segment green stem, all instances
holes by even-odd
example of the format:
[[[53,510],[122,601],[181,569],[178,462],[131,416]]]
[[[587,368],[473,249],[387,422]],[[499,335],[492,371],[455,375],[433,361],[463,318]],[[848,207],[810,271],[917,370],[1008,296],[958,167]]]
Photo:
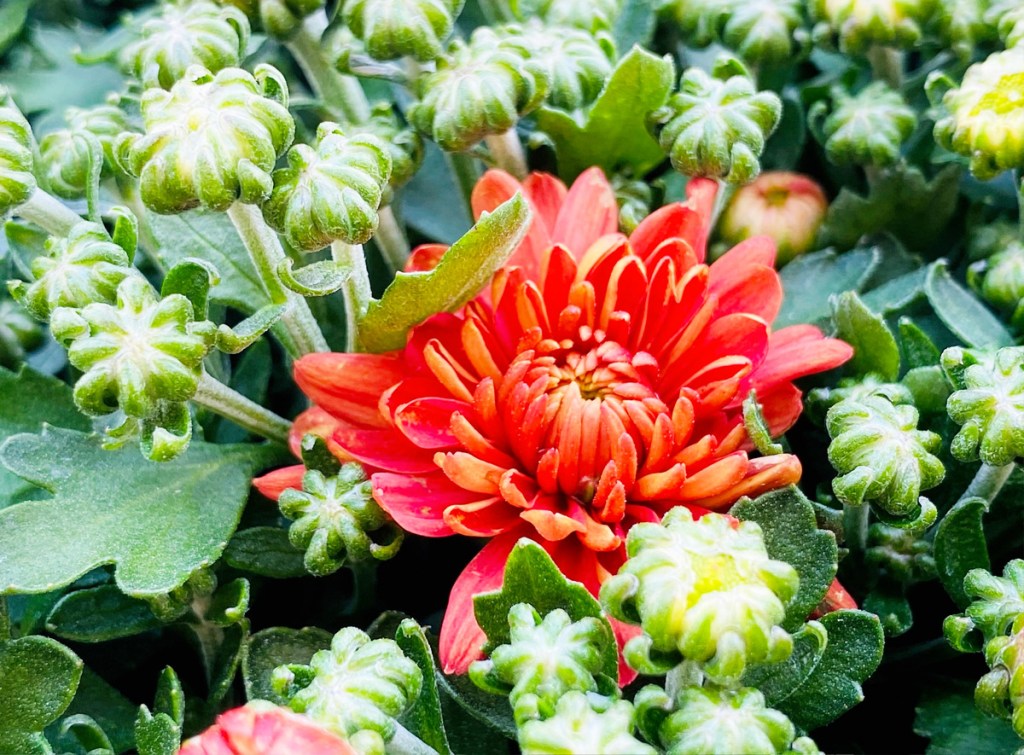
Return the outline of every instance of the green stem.
[[[397,220],[391,206],[382,206],[378,212],[379,222],[377,231],[374,239],[389,269],[394,273],[403,269],[410,253],[410,247],[405,235]]]
[[[1015,174],[1019,184],[1018,189],[1018,220],[1019,238],[1024,243],[1024,171],[1018,169]]]
[[[299,357],[307,353],[330,351],[327,343],[305,299],[300,295],[286,288],[281,281],[277,271],[278,265],[287,258],[279,238],[267,225],[257,207],[236,201],[229,209],[227,213],[249,253],[257,272],[274,304],[288,304],[289,308],[282,317],[282,323],[294,342],[293,357]]]
[[[436,750],[414,735],[396,721],[394,735],[386,744],[385,749],[388,755],[438,755]]]
[[[42,190],[37,188],[25,203],[14,209],[15,214],[39,226],[50,234],[55,236],[66,237],[74,227],[83,221],[80,216],[54,197]]]
[[[196,404],[234,422],[245,429],[268,439],[287,444],[291,423],[285,419],[257,404],[204,372],[193,400]]]
[[[864,503],[859,506],[845,506],[843,513],[843,529],[846,547],[854,551],[865,551],[867,543],[871,509],[869,504]]]
[[[332,257],[339,266],[349,269],[350,274],[342,289],[345,303],[346,321],[346,351],[353,352],[359,348],[359,326],[367,311],[372,296],[370,283],[362,245],[351,245],[341,241],[334,241],[331,246]]]
[[[870,64],[874,78],[885,82],[895,90],[899,90],[903,82],[903,54],[900,50],[890,47],[878,45],[874,45],[867,51],[867,58]]]
[[[6,596],[0,596],[0,642],[6,641],[12,639],[12,631],[8,601]]]
[[[1001,466],[992,466],[983,463],[960,499],[961,500],[973,497],[981,497],[991,504],[1002,488],[1015,468],[1014,462]]]
[[[372,606],[376,597],[377,575],[377,562],[370,560],[351,562],[347,565],[352,574],[353,582],[353,593],[350,599],[345,604],[343,615],[347,617],[357,617],[367,612]]]
[[[328,21],[322,10],[305,19],[294,35],[285,43],[305,75],[318,98],[329,106],[339,109],[350,123],[364,123],[371,117],[370,107],[362,87],[356,78],[339,73],[324,54],[322,39]]]
[[[463,153],[444,153],[448,164],[464,202],[469,217],[473,219],[472,203],[471,199],[473,190],[480,176],[476,162],[470,155]]]
[[[528,168],[526,156],[523,146],[514,127],[500,134],[493,134],[485,137],[485,141],[496,166],[504,170],[520,180],[524,179],[528,172]]]

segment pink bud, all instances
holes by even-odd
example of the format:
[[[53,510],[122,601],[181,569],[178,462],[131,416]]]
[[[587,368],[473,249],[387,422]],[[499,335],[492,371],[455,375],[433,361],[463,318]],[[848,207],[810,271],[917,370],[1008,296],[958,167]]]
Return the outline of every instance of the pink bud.
[[[343,739],[315,724],[307,718],[265,702],[259,702],[228,711],[218,717],[216,723],[201,734],[186,741],[179,751],[179,755],[357,755],[357,751]]]

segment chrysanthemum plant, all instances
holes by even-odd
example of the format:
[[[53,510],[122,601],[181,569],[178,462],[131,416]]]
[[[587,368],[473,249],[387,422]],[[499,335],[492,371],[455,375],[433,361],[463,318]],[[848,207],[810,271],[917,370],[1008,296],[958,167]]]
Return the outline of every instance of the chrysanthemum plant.
[[[98,2],[11,0],[0,5],[0,360],[0,753],[245,755],[575,753],[1014,752],[1024,734],[1024,569],[1020,520],[1024,419],[1024,13],[1015,0],[117,0]]]

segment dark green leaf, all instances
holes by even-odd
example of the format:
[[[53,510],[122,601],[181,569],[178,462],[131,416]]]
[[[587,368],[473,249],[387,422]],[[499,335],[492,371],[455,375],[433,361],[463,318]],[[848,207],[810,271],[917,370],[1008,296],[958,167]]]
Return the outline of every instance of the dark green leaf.
[[[782,453],[783,445],[773,442],[771,432],[763,415],[762,408],[756,396],[756,391],[752,390],[747,398],[743,401],[742,408],[744,422],[748,435],[761,455],[772,455]]]
[[[172,294],[180,294],[186,297],[192,303],[194,315],[197,320],[207,319],[210,288],[218,281],[219,276],[212,264],[203,260],[191,259],[185,259],[176,263],[166,274],[161,286],[161,295],[165,297]]]
[[[762,529],[767,550],[771,557],[791,564],[798,572],[800,579],[798,592],[787,608],[787,615],[784,627],[792,631],[801,625],[822,600],[836,575],[838,552],[834,533],[818,529],[813,506],[797,487],[789,487],[762,495],[755,499],[743,498],[729,512],[740,520],[757,522]]]
[[[876,247],[859,248],[840,255],[830,249],[800,256],[789,263],[779,272],[785,294],[782,308],[774,323],[776,329],[795,324],[810,323],[819,323],[828,319],[831,311],[829,301],[832,296],[847,291],[860,291],[864,283],[878,264],[880,257]]]
[[[135,747],[134,724],[138,707],[88,668],[84,668],[78,688],[73,701],[66,711],[66,716],[83,715],[93,719],[102,729],[109,739],[116,753],[123,753]],[[47,734],[54,738],[59,735],[59,724],[54,724],[47,728]]]
[[[957,502],[941,520],[936,531],[934,543],[934,555],[939,578],[947,592],[962,609],[971,602],[964,590],[963,581],[968,571],[975,568],[989,570],[991,566],[982,520],[988,509],[988,503],[984,498],[970,497]]]
[[[162,624],[153,614],[146,602],[126,595],[113,585],[105,585],[70,593],[61,598],[47,617],[45,629],[61,638],[81,642],[100,642],[141,633],[161,628]]]
[[[399,273],[379,301],[372,301],[360,327],[360,338],[364,347],[372,353],[402,348],[409,329],[436,313],[458,309],[476,295],[513,252],[525,234],[530,221],[530,205],[518,194],[476,222],[475,226],[449,249],[435,269],[429,272]]]
[[[799,96],[788,86],[782,95],[782,114],[778,126],[767,141],[761,160],[764,170],[794,170],[803,152],[807,138],[806,117]]]
[[[908,632],[913,623],[913,616],[911,607],[901,586],[887,580],[872,588],[862,603],[862,608],[878,617],[885,633],[886,637],[896,637]]]
[[[170,268],[193,257],[212,264],[219,274],[219,281],[210,288],[209,294],[211,301],[227,305],[247,314],[251,314],[271,302],[242,242],[226,214],[197,209],[176,215],[158,215],[152,212],[148,217],[152,233],[159,245],[157,257],[165,267]]]
[[[244,620],[223,629],[223,637],[216,649],[214,656],[208,660],[210,682],[207,700],[210,704],[215,706],[219,704],[230,689],[241,663],[245,645],[249,635],[248,626],[248,620]],[[197,630],[197,636],[201,636]]]
[[[877,617],[867,612],[856,610],[841,610],[827,614],[820,619],[828,634],[828,642],[824,654],[812,672],[795,692],[777,705],[797,726],[809,731],[833,721],[863,699],[862,683],[875,671],[881,660],[884,643],[883,631]]]
[[[940,361],[940,352],[928,335],[909,318],[903,317],[898,321],[899,336],[902,358],[902,363],[905,369],[910,370],[917,368],[938,365]]]
[[[793,651],[789,658],[780,663],[761,664],[752,667],[746,671],[743,677],[744,686],[755,687],[764,694],[768,706],[775,707],[792,694],[807,680],[824,656],[828,641],[827,632],[819,622],[811,621],[793,635]]]
[[[287,664],[308,664],[314,652],[329,647],[332,638],[331,634],[320,628],[312,627],[297,629],[274,627],[252,634],[246,642],[242,660],[242,672],[247,700],[264,699],[281,705],[287,702],[274,691],[271,685],[271,675],[276,667]]]
[[[117,584],[126,593],[138,597],[167,593],[184,582],[198,567],[210,565],[219,557],[238,521],[249,492],[253,472],[280,457],[280,450],[266,445],[212,445],[194,441],[187,452],[172,462],[154,463],[140,459],[137,449],[103,450],[101,439],[63,429],[45,428],[41,435],[17,434],[0,447],[0,461],[10,470],[56,494],[50,499],[17,504],[0,511],[0,583],[6,592],[45,592],[70,583],[86,572],[103,564],[114,564]]]
[[[532,605],[542,617],[556,609],[564,609],[574,622],[587,616],[606,620],[599,602],[582,584],[566,578],[541,546],[529,539],[523,537],[513,548],[506,563],[501,590],[478,594],[474,598],[474,611],[478,624],[487,636],[485,652],[489,652],[498,646],[510,642],[508,615],[514,604],[525,603]],[[606,649],[602,672],[613,680],[618,676],[618,650],[613,644]]]
[[[929,268],[924,287],[925,293],[936,314],[949,330],[968,346],[997,348],[1012,345],[1014,340],[1001,321],[966,289],[950,277],[945,261],[938,261]]]
[[[33,4],[35,0],[10,0],[0,8],[0,55],[4,54],[21,32],[25,25],[29,9]]]
[[[919,268],[889,281],[865,294],[863,298],[864,303],[873,311],[886,316],[910,306],[920,297],[924,297],[924,285],[927,274],[927,268]]]
[[[914,728],[916,733],[931,740],[927,750],[928,755],[1004,755],[1018,751],[1021,743],[1008,721],[984,715],[975,704],[971,687],[961,683],[952,683],[946,676],[926,686],[920,702],[917,707]]]
[[[437,672],[432,651],[423,629],[413,619],[407,619],[401,623],[395,635],[395,640],[406,656],[415,662],[423,673],[423,686],[420,694],[413,706],[402,715],[399,722],[441,755],[450,755],[451,751],[447,738],[436,679]]]
[[[86,715],[78,714],[64,717],[60,725],[61,739],[73,741],[80,750],[92,755],[110,755],[113,751],[113,746],[103,729],[95,720]]]
[[[180,728],[184,722],[185,710],[185,702],[184,693],[177,675],[169,665],[163,669],[159,678],[154,699],[153,712],[162,713],[168,715]]]
[[[509,739],[515,739],[517,730],[512,714],[512,710],[507,697],[486,692],[476,687],[467,675],[457,676],[448,676],[438,671],[437,682],[443,698],[448,698],[469,714],[477,721],[484,724],[489,730],[494,731]],[[461,750],[455,749],[460,752],[473,750]]]
[[[950,392],[950,387],[945,375],[938,365],[919,367],[909,370],[904,376],[901,381],[910,391],[913,396],[915,405],[922,413],[941,414],[945,412],[946,402]]]
[[[287,531],[277,527],[255,527],[236,532],[228,544],[223,556],[226,563],[235,568],[263,576],[281,579],[302,577],[307,575],[303,561],[304,553],[293,546],[289,541]]]
[[[135,726],[136,747],[139,755],[176,755],[181,739],[181,729],[171,717],[164,713],[152,714],[146,706],[141,706]]]
[[[620,60],[581,125],[575,116],[561,110],[541,109],[537,116],[538,127],[554,142],[560,176],[569,181],[588,167],[596,164],[609,173],[628,168],[633,175],[642,175],[665,159],[664,153],[647,128],[646,120],[649,113],[663,105],[671,92],[675,76],[674,66],[669,56],[661,58],[637,46]]]
[[[882,318],[870,310],[855,292],[841,293],[834,301],[833,314],[837,337],[854,347],[854,356],[847,366],[851,371],[861,375],[873,372],[890,381],[896,380],[899,374],[900,358],[898,344]]]
[[[42,733],[45,727],[58,718],[67,708],[74,696],[82,673],[82,662],[73,652],[54,640],[36,635],[0,643],[0,752],[27,755],[52,752]]]

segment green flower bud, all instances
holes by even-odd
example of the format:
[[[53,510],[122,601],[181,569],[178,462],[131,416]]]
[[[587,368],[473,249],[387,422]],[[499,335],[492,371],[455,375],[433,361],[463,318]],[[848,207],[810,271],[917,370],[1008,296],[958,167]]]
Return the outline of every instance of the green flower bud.
[[[602,685],[598,683],[606,650],[614,644],[614,638],[605,622],[590,616],[574,623],[564,610],[556,609],[542,618],[532,606],[520,603],[512,607],[508,616],[511,643],[496,647],[488,660],[476,661],[469,667],[470,678],[482,689],[508,695],[517,722],[520,726],[532,717],[550,718],[560,697],[573,690],[588,692],[615,690],[614,680],[604,679]]]
[[[674,18],[681,34],[687,44],[694,47],[704,47],[716,40],[718,31],[724,19],[737,8],[733,0],[671,0],[666,6]]]
[[[626,700],[609,701],[596,711],[590,699],[581,691],[570,691],[558,700],[554,715],[544,720],[531,720],[520,726],[518,733],[519,745],[524,755],[563,755],[567,753],[586,753],[590,755],[656,755],[657,750],[634,737],[634,707]]]
[[[262,208],[266,222],[284,235],[291,246],[304,251],[316,251],[339,239],[349,244],[362,244],[372,236],[378,225],[377,212],[392,169],[388,145],[371,135],[347,136],[336,123],[322,123],[318,129],[316,146],[296,145],[288,151],[288,166],[273,173],[274,189]]]
[[[622,9],[622,0],[517,0],[512,0],[513,11],[518,19],[524,21],[537,17],[548,26],[572,27],[593,33],[612,30]]]
[[[941,437],[935,433],[916,429],[920,414],[914,405],[895,405],[886,397],[877,393],[863,398],[843,400],[828,410],[826,426],[832,440],[828,450],[829,459],[839,475],[833,482],[833,489],[838,499],[847,505],[858,506],[868,502],[876,504],[883,512],[894,517],[906,517],[919,509],[921,492],[940,484],[945,474],[943,463],[931,453],[941,446]]]
[[[959,348],[946,349],[942,356],[942,365],[951,381],[958,389],[948,397],[947,406],[948,415],[962,428],[951,443],[950,450],[956,459],[967,462],[979,459],[992,466],[1002,466],[1024,455],[1024,346],[999,349],[991,359]]]
[[[263,28],[270,35],[279,39],[287,39],[296,31],[306,17],[325,7],[325,0],[259,0],[259,13]]]
[[[844,400],[851,399],[857,401],[872,395],[880,395],[886,398],[894,405],[914,403],[914,397],[910,390],[902,384],[889,382],[876,373],[869,373],[861,377],[841,379],[836,388],[815,388],[810,392],[805,406],[808,414],[817,424],[824,424],[825,415],[829,409]]]
[[[942,104],[948,115],[937,122],[934,131],[936,140],[943,146],[970,159],[970,169],[978,178],[986,180],[1006,170],[1024,167],[1024,46],[989,55],[987,59],[968,68],[959,87],[949,90],[942,98]],[[929,77],[929,89],[942,79],[937,71]]]
[[[877,523],[870,527],[865,560],[902,584],[909,584],[927,581],[936,578],[936,566],[932,551],[931,541],[918,533],[904,529]]]
[[[192,332],[193,312],[191,303],[183,295],[171,295],[161,299],[141,275],[130,275],[118,285],[116,304],[92,303],[79,310],[57,309],[51,321],[54,335],[60,342],[70,342],[68,349],[69,362],[84,373],[75,385],[74,394],[76,405],[87,414],[102,416],[120,409],[130,417],[145,419],[154,413],[158,401],[183,402],[195,395],[202,372],[202,360],[210,350],[210,340]]]
[[[985,21],[985,14],[988,4],[987,0],[945,0],[937,4],[935,20],[938,26],[940,36],[963,61],[969,61],[972,56],[981,43],[991,41],[995,35],[993,25]]]
[[[143,96],[141,105],[146,134],[123,134],[116,142],[117,159],[127,172],[140,178],[140,194],[147,207],[160,214],[176,214],[200,205],[223,212],[237,199],[250,204],[263,201],[273,189],[272,171],[278,157],[288,148],[294,135],[294,123],[287,109],[287,86],[281,74],[270,66],[260,65],[255,76],[239,68],[224,69],[215,75],[199,67],[192,68],[168,91],[148,89]]]
[[[338,475],[327,477],[316,469],[305,472],[301,490],[286,489],[278,500],[283,515],[294,521],[289,530],[289,538],[293,545],[305,551],[304,562],[308,571],[315,576],[325,576],[339,570],[347,561],[356,562],[369,559],[386,560],[396,555],[403,538],[403,531],[395,525],[372,497],[372,487],[363,468],[355,462],[341,465]],[[376,532],[376,539],[370,536]]]
[[[335,634],[330,649],[315,652],[308,666],[286,666],[275,670],[274,683],[279,692],[287,690],[292,709],[344,737],[358,740],[364,753],[368,750],[383,753],[384,743],[393,737],[396,729],[395,718],[403,713],[419,696],[423,681],[421,669],[405,655],[395,641],[390,639],[371,640],[367,634],[354,627],[347,627]],[[287,688],[295,681],[308,684],[293,692]]]
[[[964,578],[964,590],[973,601],[965,611],[965,615],[975,628],[979,630],[987,642],[996,637],[1006,635],[1020,616],[1024,615],[1024,560],[1013,559],[1004,566],[1003,577],[998,577],[984,569],[971,569]]]
[[[878,81],[867,86],[856,95],[852,95],[839,86],[832,89],[833,109],[820,126],[828,160],[839,165],[847,164],[885,166],[899,159],[901,146],[911,134],[917,122],[917,114],[907,104],[901,95],[887,86],[884,82]],[[825,113],[826,103],[822,102],[813,107],[809,116],[813,121]]]
[[[409,56],[424,63],[442,57],[444,42],[451,33],[456,19],[462,9],[465,0],[346,0],[343,9],[344,20],[356,37],[364,43],[369,54],[377,60],[391,60]]]
[[[418,79],[421,100],[410,107],[407,114],[410,123],[447,151],[465,151],[489,135],[503,133],[516,125],[520,116],[532,111],[543,102],[548,88],[547,74],[544,65],[500,46],[500,38],[488,27],[480,27],[474,33],[468,45],[458,41],[452,43],[449,58],[438,62],[438,71]]]
[[[597,97],[612,71],[615,58],[615,46],[611,37],[603,33],[596,35],[571,28],[546,26],[536,21],[520,26],[507,26],[500,30],[503,37],[500,46],[544,66],[550,84],[547,99],[552,106],[570,111],[584,107]]]
[[[721,41],[747,63],[757,66],[774,66],[789,62],[798,54],[798,44],[809,36],[804,28],[804,3],[800,0],[745,0],[734,4],[724,17],[724,24],[719,33]]]
[[[30,126],[4,88],[0,86],[0,216],[5,215],[9,210],[27,201],[37,187],[33,172],[33,151],[34,141]]]
[[[619,209],[619,225],[625,233],[631,233],[650,212],[653,196],[652,189],[648,181],[636,181],[617,174],[612,179],[612,184]]]
[[[34,258],[30,266],[35,280],[29,284],[14,280],[8,284],[12,294],[37,319],[46,321],[58,307],[80,308],[92,303],[114,303],[119,284],[127,277],[137,275],[125,250],[113,241],[101,225],[84,221],[73,227],[67,238],[50,237],[46,243],[47,254]]]
[[[124,112],[114,104],[104,104],[88,110],[69,108],[64,117],[69,127],[46,135],[40,143],[40,153],[41,167],[46,176],[48,186],[56,195],[69,199],[84,197],[90,177],[94,149],[98,148],[102,151],[98,158],[103,161],[102,169],[108,171],[114,165],[112,150],[115,139],[122,133],[130,130]]]
[[[424,147],[423,139],[418,132],[400,124],[391,103],[382,102],[373,106],[371,118],[364,123],[343,125],[344,132],[352,137],[364,134],[375,137],[386,145],[392,162],[392,168],[387,190],[382,200],[383,205],[390,204],[393,197],[393,192],[408,182],[415,175],[423,161]]]
[[[817,22],[814,32],[817,38],[837,37],[842,52],[856,54],[865,52],[873,46],[893,47],[903,49],[911,48],[919,42],[922,36],[922,27],[931,19],[937,0],[814,0],[811,6],[812,14]]]
[[[984,16],[986,24],[995,28],[1005,47],[1010,48],[1016,47],[1024,38],[1024,7],[1016,0],[992,0],[987,9]]]
[[[197,604],[208,604],[210,599],[218,585],[218,579],[211,569],[207,567],[201,567],[190,575],[184,583],[167,593],[145,598],[151,610],[162,622],[170,623],[186,615]]]
[[[979,708],[985,713],[1010,720],[1017,735],[1024,737],[1024,616],[1019,616],[1013,623],[1010,636],[997,637],[986,644],[984,654],[991,671],[980,679],[975,691],[975,701]]]
[[[250,29],[249,22],[244,13],[232,6],[222,6],[208,0],[193,0],[189,2],[169,2],[162,5],[160,14],[147,20],[140,29],[141,38],[124,48],[120,57],[121,67],[125,72],[138,78],[145,87],[160,87],[167,89],[184,76],[191,66],[199,65],[213,72],[239,65],[245,55]]]
[[[681,691],[676,702],[677,710],[662,723],[659,734],[667,755],[731,755],[735,753],[750,755],[773,755],[788,751],[796,735],[795,725],[782,713],[767,707],[762,692],[751,688],[732,690],[692,687]]]
[[[13,367],[24,359],[26,352],[34,349],[42,343],[43,333],[36,321],[29,316],[23,306],[8,298],[0,298],[0,366]]]
[[[1014,239],[1000,251],[987,258],[974,263],[968,270],[967,280],[972,289],[993,307],[1011,314],[1019,307],[1024,296],[1024,245]]]
[[[723,179],[731,183],[745,183],[755,178],[760,171],[759,159],[768,137],[778,124],[782,109],[781,100],[772,92],[758,92],[746,69],[736,59],[723,59],[717,63],[711,76],[696,67],[687,69],[680,80],[680,91],[671,97],[668,105],[651,114],[662,149],[667,152],[675,169],[689,176],[706,176]]]
[[[644,655],[651,651],[664,657],[664,666],[674,665],[678,657],[703,664],[703,672],[716,683],[729,684],[738,681],[748,663],[775,662],[785,659],[792,650],[792,638],[779,625],[785,617],[785,606],[798,589],[799,577],[792,565],[769,558],[759,525],[743,521],[734,526],[732,518],[710,513],[695,522],[687,508],[678,507],[668,511],[661,524],[639,523],[630,530],[627,540],[628,559],[617,574],[601,585],[601,601],[614,617],[641,625],[646,635],[632,639],[625,647],[625,657],[636,669],[660,662]]]

